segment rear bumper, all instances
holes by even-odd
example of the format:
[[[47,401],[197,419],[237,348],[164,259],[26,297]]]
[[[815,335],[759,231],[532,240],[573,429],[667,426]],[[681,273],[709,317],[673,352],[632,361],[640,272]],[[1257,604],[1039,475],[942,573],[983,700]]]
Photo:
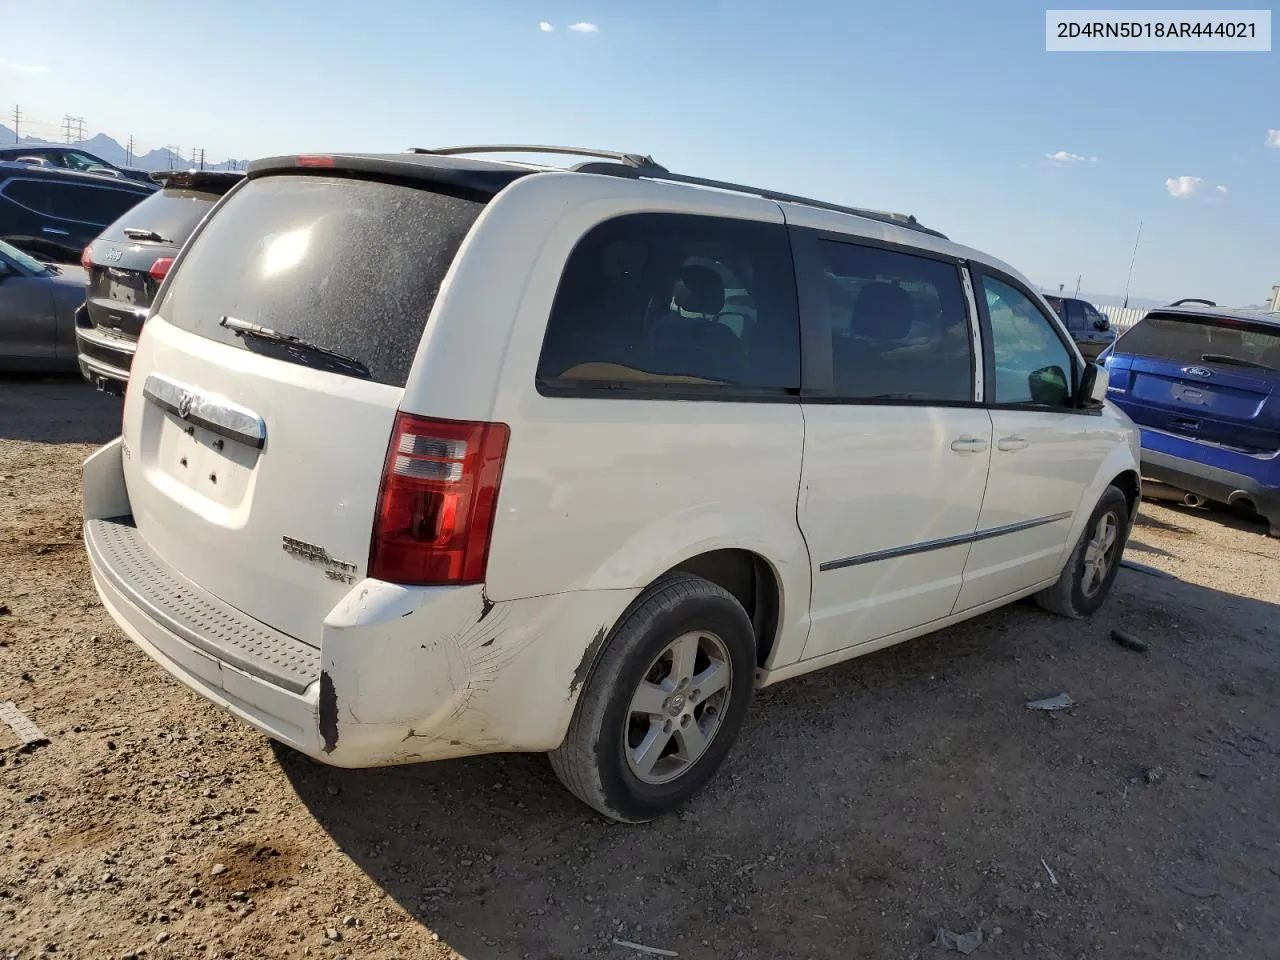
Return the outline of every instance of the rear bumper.
[[[635,595],[632,591],[586,591],[491,603],[481,587],[412,588],[370,580],[360,581],[326,617],[319,638],[290,638],[222,602],[169,567],[132,525],[120,457],[130,455],[119,438],[89,459],[84,469],[85,536],[93,580],[106,609],[134,643],[183,684],[260,731],[321,762],[342,767],[367,767],[504,751],[546,751],[559,745],[571,718],[580,684],[605,632]]]
[[[127,383],[137,344],[135,340],[123,336],[107,333],[93,324],[88,309],[82,305],[76,313],[76,334],[78,362],[82,376],[100,390],[117,395],[123,395]]]
[[[1142,473],[1146,477],[1221,503],[1235,504],[1248,500],[1270,523],[1274,531],[1280,525],[1280,457],[1262,459],[1216,447],[1211,450],[1193,440],[1145,429],[1142,433]],[[1219,463],[1215,464],[1205,462],[1210,456]]]

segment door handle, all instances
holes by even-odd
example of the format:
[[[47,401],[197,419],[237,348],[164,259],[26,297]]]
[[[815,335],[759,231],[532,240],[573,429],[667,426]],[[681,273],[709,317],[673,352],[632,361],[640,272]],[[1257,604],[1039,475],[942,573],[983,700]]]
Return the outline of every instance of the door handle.
[[[988,441],[984,438],[980,438],[968,436],[963,436],[951,442],[950,447],[953,451],[965,453],[968,452],[982,452],[988,450]]]
[[[997,446],[1000,451],[1015,451],[1024,449],[1029,445],[1029,441],[1022,437],[1014,435],[999,438]]]
[[[61,236],[68,236],[70,231],[48,227],[47,226],[42,228],[42,233]]]

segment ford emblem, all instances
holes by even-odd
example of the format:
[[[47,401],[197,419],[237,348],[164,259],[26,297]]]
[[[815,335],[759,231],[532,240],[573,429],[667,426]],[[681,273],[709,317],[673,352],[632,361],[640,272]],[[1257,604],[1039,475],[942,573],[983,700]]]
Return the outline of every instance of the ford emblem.
[[[193,404],[194,396],[189,392],[184,392],[178,401],[177,410],[179,417],[185,420],[189,415]]]
[[[1183,372],[1190,376],[1202,379],[1212,377],[1212,372],[1206,368],[1195,366],[1183,367]]]

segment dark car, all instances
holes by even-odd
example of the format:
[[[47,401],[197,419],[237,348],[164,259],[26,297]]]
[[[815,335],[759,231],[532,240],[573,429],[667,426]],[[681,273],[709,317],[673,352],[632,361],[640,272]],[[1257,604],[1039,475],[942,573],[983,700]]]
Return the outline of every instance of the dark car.
[[[121,180],[21,163],[0,161],[0,239],[39,259],[50,262],[76,264],[81,252],[106,226],[157,189],[156,183],[146,185],[130,180]]]
[[[76,364],[74,313],[84,300],[86,279],[83,269],[75,266],[53,266],[40,262],[7,244],[0,242],[0,370],[18,370],[46,373],[75,370]]]
[[[1115,334],[1108,319],[1089,302],[1078,298],[1071,298],[1054,295],[1045,295],[1046,300],[1067,326],[1069,331],[1086,360],[1093,361],[1108,346],[1114,342]]]
[[[41,161],[41,165],[56,169],[126,178],[147,184],[153,181],[152,174],[144,170],[120,167],[81,149],[69,146],[46,144],[8,147],[0,148],[0,161],[25,162],[29,159]]]
[[[89,274],[88,299],[75,318],[80,369],[85,378],[103,391],[122,395],[126,385],[137,341],[154,296],[181,248],[214,204],[244,177],[244,173],[201,171],[160,174],[161,188],[113,223],[84,250],[81,262]]]
[[[1272,536],[1280,536],[1280,311],[1219,308],[1203,300],[1154,309],[1121,336],[1101,357],[1110,374],[1109,396],[1142,430],[1142,474],[1158,484],[1144,487],[1144,492],[1178,492],[1193,504],[1209,500],[1247,508],[1267,518]]]

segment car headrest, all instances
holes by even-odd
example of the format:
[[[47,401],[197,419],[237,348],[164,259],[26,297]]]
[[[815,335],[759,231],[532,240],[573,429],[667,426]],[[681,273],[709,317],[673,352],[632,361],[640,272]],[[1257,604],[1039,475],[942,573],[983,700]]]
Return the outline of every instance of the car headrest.
[[[722,310],[725,300],[725,290],[722,278],[716,271],[708,267],[696,265],[685,265],[681,270],[673,290],[673,297],[677,306],[684,311],[717,317]]]
[[[854,333],[860,336],[884,339],[903,339],[909,334],[914,318],[914,306],[909,294],[896,284],[890,282],[878,281],[863,286],[856,297],[852,310],[852,328]]]

